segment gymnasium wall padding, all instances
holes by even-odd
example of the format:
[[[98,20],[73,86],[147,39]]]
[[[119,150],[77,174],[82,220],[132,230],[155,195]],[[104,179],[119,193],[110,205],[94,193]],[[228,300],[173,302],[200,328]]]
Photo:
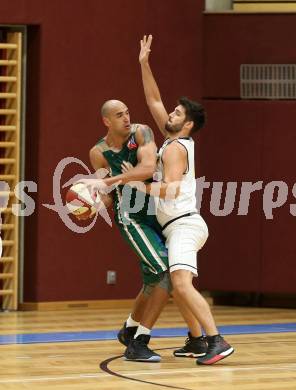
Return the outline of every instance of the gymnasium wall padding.
[[[209,226],[210,235],[207,243],[200,253],[200,265],[201,269],[200,286],[205,289],[220,291],[231,291],[273,293],[295,293],[296,272],[294,267],[295,257],[295,237],[296,219],[290,212],[290,205],[296,203],[292,190],[295,180],[294,168],[296,160],[294,148],[296,137],[293,124],[295,109],[295,102],[267,102],[211,101],[205,102],[209,118],[207,129],[201,136],[200,161],[199,175],[205,176],[208,182],[224,182],[223,192],[225,196],[226,182],[238,182],[234,208],[228,216],[213,216],[210,210],[211,188],[204,190],[201,211]],[[273,181],[282,181],[281,186],[288,188],[288,196],[284,206],[273,209],[273,219],[267,219],[263,206],[264,189]],[[242,181],[255,183],[262,181],[262,189],[251,194],[248,214],[239,216],[238,212]],[[275,190],[273,200],[277,199],[278,194]],[[221,209],[225,205],[222,196]]]

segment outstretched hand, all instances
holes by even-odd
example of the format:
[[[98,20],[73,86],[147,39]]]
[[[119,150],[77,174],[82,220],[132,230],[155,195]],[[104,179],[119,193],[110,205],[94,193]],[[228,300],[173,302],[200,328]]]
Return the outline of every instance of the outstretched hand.
[[[147,62],[151,51],[150,47],[151,47],[152,40],[153,38],[151,34],[147,37],[145,34],[142,40],[140,42],[141,48],[139,56],[139,62],[142,63]]]
[[[94,193],[98,191],[105,194],[112,191],[105,183],[104,180],[96,178],[95,179],[83,178],[77,181],[79,182],[76,183],[81,183],[86,185],[89,189],[91,193]]]

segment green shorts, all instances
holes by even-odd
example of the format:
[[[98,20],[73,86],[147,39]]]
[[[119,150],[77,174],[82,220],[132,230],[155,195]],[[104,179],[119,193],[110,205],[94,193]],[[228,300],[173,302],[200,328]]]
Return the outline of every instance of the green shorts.
[[[165,240],[161,233],[161,229],[154,215],[133,214],[125,215],[124,222],[119,212],[115,216],[115,221],[118,226],[123,237],[140,258],[140,266],[144,285],[157,284],[162,279],[163,273],[168,270],[168,254],[167,249],[165,246]]]

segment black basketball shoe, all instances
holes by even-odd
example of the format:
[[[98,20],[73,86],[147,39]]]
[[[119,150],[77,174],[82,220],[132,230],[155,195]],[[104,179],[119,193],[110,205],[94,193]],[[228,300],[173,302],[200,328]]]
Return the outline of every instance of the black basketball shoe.
[[[223,359],[230,355],[234,352],[234,348],[225,341],[221,335],[216,335],[214,336],[207,336],[207,338],[208,348],[206,353],[203,357],[199,357],[196,361],[197,364],[206,365],[210,365],[215,363],[222,359]]]
[[[156,353],[149,348],[148,345],[150,339],[150,335],[146,335],[140,334],[136,339],[132,339],[129,344],[124,354],[125,361],[126,360],[130,361],[151,362],[158,362],[161,360],[161,356]]]
[[[174,356],[179,357],[190,357],[194,358],[205,355],[207,351],[207,347],[206,338],[203,336],[197,337],[193,337],[189,331],[188,333],[188,337],[185,342],[185,345],[181,348],[173,352]]]
[[[130,327],[126,327],[126,321],[123,326],[120,330],[117,335],[119,342],[126,346],[128,346],[130,342],[134,337],[134,334],[135,336],[137,330],[137,326]]]

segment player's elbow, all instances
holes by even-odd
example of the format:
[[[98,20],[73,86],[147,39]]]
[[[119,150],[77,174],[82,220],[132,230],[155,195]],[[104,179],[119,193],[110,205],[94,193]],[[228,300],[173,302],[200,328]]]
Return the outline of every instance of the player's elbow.
[[[89,158],[91,159],[93,157],[95,149],[95,147],[92,147],[89,151]]]
[[[89,159],[93,168],[95,169],[95,162],[96,158],[95,153],[95,147],[94,147],[90,149],[89,154]]]
[[[175,192],[172,194],[171,195],[171,200],[174,200],[179,196],[180,192],[180,187],[176,188]]]
[[[151,112],[158,110],[159,104],[162,104],[160,97],[154,95],[152,96],[147,96],[146,98],[146,102],[148,107]]]
[[[154,162],[148,162],[144,164],[141,164],[143,179],[144,180],[149,179],[154,176],[153,175],[156,169],[156,162],[152,161]]]
[[[146,178],[148,179],[152,177],[153,177],[153,175],[156,169],[156,164],[154,163],[152,163],[148,165],[147,164],[145,172],[147,177]]]
[[[176,183],[169,183],[166,189],[164,198],[167,200],[174,200],[179,196],[180,192],[180,185]]]
[[[180,186],[178,186],[176,190],[175,196],[175,200],[179,195],[180,193]]]
[[[149,109],[150,109],[150,111],[153,106],[155,102],[155,99],[151,96],[146,96],[146,102]]]

